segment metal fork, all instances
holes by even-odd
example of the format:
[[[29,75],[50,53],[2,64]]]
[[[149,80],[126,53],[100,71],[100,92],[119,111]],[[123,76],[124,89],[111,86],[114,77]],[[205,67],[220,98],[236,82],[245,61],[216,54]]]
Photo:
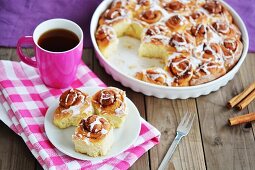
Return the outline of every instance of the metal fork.
[[[177,128],[177,133],[175,138],[173,142],[167,152],[165,156],[158,169],[159,170],[164,170],[166,167],[174,152],[181,139],[188,134],[192,126],[194,118],[195,118],[195,114],[190,114],[186,113],[184,117],[182,119]]]

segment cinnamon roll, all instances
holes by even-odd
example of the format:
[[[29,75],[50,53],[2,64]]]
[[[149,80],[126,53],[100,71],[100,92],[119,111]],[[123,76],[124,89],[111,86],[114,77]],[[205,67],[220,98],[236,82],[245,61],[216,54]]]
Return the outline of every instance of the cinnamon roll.
[[[140,72],[137,72],[135,77],[139,80],[141,80],[150,83],[160,85],[167,86],[171,86],[172,80],[166,72],[161,68],[160,68],[154,67],[156,68],[151,68],[144,70]]]
[[[187,26],[188,27],[189,27],[188,22],[188,21],[184,16],[180,15],[175,15],[171,17],[166,21],[167,28],[168,26],[170,30],[174,32],[183,32]]]
[[[204,62],[210,61],[219,62],[223,62],[222,59],[222,50],[219,44],[212,43],[210,44],[204,44],[203,54],[201,58],[200,59]]]
[[[228,12],[218,0],[207,0],[205,4],[201,6],[206,10],[207,10],[210,15],[214,16],[215,17],[213,18],[218,20],[223,18],[227,18],[227,19],[231,24],[233,20],[232,17],[232,15]]]
[[[131,3],[130,0],[114,0],[111,5],[111,8],[126,8],[130,7]]]
[[[195,10],[197,11],[194,11],[188,16],[187,17],[190,23],[194,26],[196,26],[198,24],[202,24],[206,23],[206,22],[208,18],[203,11]]]
[[[220,77],[226,73],[226,70],[224,66],[224,62],[220,62],[208,61],[209,62],[204,62],[199,66],[197,70],[194,71],[193,77],[190,82],[190,86],[191,84],[192,86],[202,84],[206,82],[209,82],[216,79]]]
[[[237,40],[233,38],[228,38],[224,40],[224,43],[221,48],[222,48],[223,54],[223,58],[225,62],[225,66],[227,70],[230,70],[237,62],[241,56],[243,48],[243,46],[240,40]]]
[[[139,19],[147,23],[152,24],[157,22],[160,21],[160,20],[162,16],[162,12],[159,10],[146,10],[148,11],[144,11],[140,14],[139,18],[141,18]]]
[[[155,24],[146,29],[143,36],[142,37],[142,42],[139,49],[139,55],[142,56],[155,58],[160,57],[167,56],[168,54],[167,47],[170,39],[170,35],[171,33],[169,29],[165,25],[161,24]]]
[[[172,87],[173,86],[188,86],[191,79],[193,75],[193,69],[192,64],[189,58],[188,57],[181,54],[175,53],[177,54],[171,55],[167,61],[166,69],[169,73],[173,79]]]
[[[88,116],[92,114],[93,110],[90,97],[85,93],[84,93],[77,89],[70,89],[66,91],[60,96],[59,102],[59,106],[58,107],[55,111],[53,117],[53,122],[57,127],[62,128],[66,128],[70,126],[77,126],[82,118],[86,118]]]
[[[110,56],[110,53],[115,51],[117,46],[118,41],[117,36],[115,32],[112,27],[111,27],[107,25],[101,25],[98,29],[95,36],[96,36],[96,40],[99,48],[102,53],[107,57]]]
[[[77,152],[87,154],[88,156],[95,157],[102,156],[106,155],[110,148],[111,148],[113,141],[113,131],[110,123],[104,118],[96,115],[92,115],[85,119],[82,119],[79,124],[75,131],[74,135],[72,135],[72,140],[74,144],[76,153]]]
[[[163,5],[163,8],[170,13],[178,11],[184,11],[185,5],[179,1],[172,1]]]
[[[209,27],[207,25],[203,24],[199,24],[195,26],[192,26],[190,30],[190,34],[196,39],[196,42],[197,46],[198,46],[203,43],[207,42],[208,34]]]
[[[92,104],[95,110],[95,112],[96,114],[105,118],[112,124],[114,128],[119,128],[124,122],[127,115],[127,111],[125,98],[126,96],[125,92],[117,88],[112,87],[108,87],[108,88],[98,91],[92,98]]]
[[[100,17],[99,21],[99,25],[107,25],[112,26],[115,31],[117,35],[118,36],[122,36],[124,33],[126,29],[127,29],[131,22],[131,14],[129,10],[125,8],[112,8],[107,10],[106,10],[104,14]]]
[[[169,42],[170,48],[168,49],[172,52],[185,52],[189,53],[189,51],[193,48],[195,44],[195,40],[190,34],[186,33],[181,33],[183,34],[177,33],[175,34],[171,37],[171,38]]]
[[[134,2],[133,9],[136,14],[136,12],[139,13],[142,11],[150,8],[153,2],[153,0],[133,0]]]
[[[224,37],[228,37],[231,38],[229,37],[240,39],[241,35],[241,33],[235,25],[227,23],[228,22],[215,21],[217,22],[212,23],[212,27],[220,34]]]

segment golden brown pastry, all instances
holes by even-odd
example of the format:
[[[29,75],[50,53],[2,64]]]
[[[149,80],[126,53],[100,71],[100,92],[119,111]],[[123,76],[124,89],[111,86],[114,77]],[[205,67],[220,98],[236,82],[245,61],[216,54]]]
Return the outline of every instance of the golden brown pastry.
[[[180,15],[174,15],[170,17],[166,22],[167,27],[169,27],[169,29],[173,32],[183,32],[188,26],[189,28],[189,23],[187,19],[184,16]]]
[[[74,144],[75,148],[75,151],[78,152],[86,154],[89,156],[94,157],[102,156],[106,155],[110,148],[111,148],[113,141],[113,131],[110,123],[104,118],[96,115],[93,115],[89,117],[81,120],[78,126],[75,130],[75,132],[73,136],[72,135],[72,140]]]
[[[60,96],[59,103],[59,107],[55,110],[53,118],[53,122],[57,127],[62,128],[66,128],[70,126],[76,126],[79,124],[80,120],[87,117],[92,114],[93,110],[91,103],[91,100],[86,93],[84,93],[77,89],[70,89],[66,91]]]
[[[167,61],[166,69],[171,76],[173,81],[172,84],[172,86],[188,86],[190,81],[193,76],[193,68],[190,59],[186,56],[177,53],[169,57]]]
[[[142,42],[139,49],[139,55],[142,56],[147,57],[160,58],[165,57],[168,55],[168,51],[166,47],[168,44],[170,39],[170,35],[171,33],[167,26],[163,24],[154,24],[156,25],[151,25],[148,29],[147,28],[142,36]]]
[[[170,77],[169,76],[166,71],[161,68],[160,68],[154,67],[156,68],[151,68],[141,71],[143,72],[138,72],[135,77],[140,80],[150,83],[160,85],[167,86],[171,86],[171,81],[172,81]]]
[[[114,128],[118,128],[123,124],[125,120],[127,115],[127,111],[125,98],[126,96],[125,92],[117,88],[112,87],[108,87],[99,91],[95,94],[93,95],[92,100],[92,104],[94,108],[96,114],[105,118],[112,124]]]
[[[222,49],[224,57],[223,58],[225,61],[225,66],[227,70],[229,70],[236,64],[240,57],[242,52],[243,46],[243,45],[240,40],[237,40],[233,38],[228,38],[224,40],[224,44],[222,45]]]
[[[96,33],[96,37],[98,46],[101,52],[106,56],[110,56],[111,52],[115,51],[115,50],[117,46],[118,41],[117,36],[115,32],[112,27],[111,27],[107,25],[101,25],[98,29]]]

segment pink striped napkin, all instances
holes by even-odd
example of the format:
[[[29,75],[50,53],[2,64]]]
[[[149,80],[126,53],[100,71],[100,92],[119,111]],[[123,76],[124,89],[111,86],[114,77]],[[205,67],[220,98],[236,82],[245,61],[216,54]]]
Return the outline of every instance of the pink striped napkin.
[[[28,147],[44,169],[122,169],[127,169],[141,156],[147,151],[159,142],[160,133],[157,129],[141,118],[142,120],[142,125],[140,134],[137,140],[132,147],[115,157],[100,161],[83,161],[71,158],[57,150],[50,142],[46,136],[43,123],[45,114],[49,103],[57,98],[64,90],[49,88],[44,85],[41,80],[36,69],[19,62],[4,61],[0,61],[0,102],[7,113],[11,123],[8,125],[11,129],[22,137]],[[89,68],[85,65],[81,64],[78,69],[77,75],[77,79],[72,83],[71,88],[77,88],[83,86],[105,86]]]

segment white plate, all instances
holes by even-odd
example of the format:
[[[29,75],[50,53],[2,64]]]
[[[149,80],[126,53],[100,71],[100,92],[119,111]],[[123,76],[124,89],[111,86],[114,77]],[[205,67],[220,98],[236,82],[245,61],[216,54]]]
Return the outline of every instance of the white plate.
[[[230,7],[227,3],[222,0],[218,0],[229,10],[233,17],[235,22],[240,29],[242,34],[242,41],[244,46],[242,54],[237,64],[227,73],[223,76],[213,81],[199,85],[195,86],[183,87],[168,87],[151,84],[141,81],[136,79],[125,71],[120,71],[126,68],[120,69],[116,67],[116,62],[122,62],[118,60],[111,61],[107,60],[102,54],[99,49],[95,39],[95,32],[97,28],[99,19],[101,15],[109,6],[112,2],[112,0],[103,0],[97,8],[93,15],[91,20],[90,31],[90,35],[95,49],[96,55],[100,63],[105,69],[106,72],[111,75],[117,81],[121,82],[123,86],[129,87],[135,91],[144,93],[143,94],[151,96],[151,95],[155,96],[159,98],[164,98],[175,99],[177,98],[184,99],[192,97],[197,97],[201,95],[206,95],[212,92],[217,90],[221,87],[224,86],[232,79],[239,69],[245,58],[247,54],[249,43],[249,39],[246,27],[243,22],[239,15],[236,13],[234,9]],[[121,54],[121,58],[128,58],[129,61],[133,56],[126,52],[121,47],[121,43],[117,48],[122,51],[116,52]],[[117,65],[121,67],[122,66],[117,63]],[[124,38],[124,43],[127,40]],[[137,45],[137,42],[132,43]]]
[[[55,101],[48,109],[46,113],[44,122],[45,130],[47,136],[53,145],[59,150],[65,154],[69,156],[77,159],[86,160],[95,160],[99,161],[108,158],[113,157],[121,153],[129,148],[136,140],[139,135],[140,131],[141,125],[140,115],[136,107],[130,99],[126,98],[128,113],[126,120],[121,128],[115,129],[113,130],[114,136],[114,142],[111,149],[109,151],[106,156],[97,157],[95,158],[87,156],[87,155],[75,152],[73,143],[71,137],[74,133],[75,127],[71,127],[64,129],[60,129],[53,124],[53,113],[58,106],[58,100]],[[86,87],[84,88],[78,88],[81,90],[91,95],[103,88],[95,87]]]

